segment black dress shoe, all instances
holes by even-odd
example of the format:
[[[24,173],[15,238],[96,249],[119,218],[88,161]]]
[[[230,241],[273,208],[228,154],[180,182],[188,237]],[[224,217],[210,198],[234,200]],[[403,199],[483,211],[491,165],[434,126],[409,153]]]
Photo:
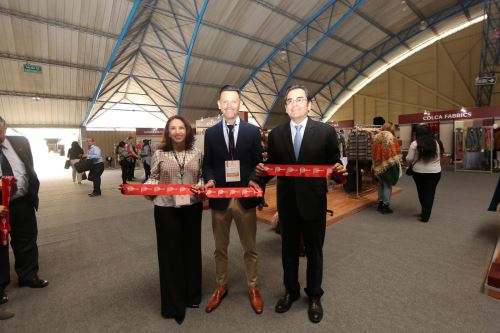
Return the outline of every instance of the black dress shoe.
[[[3,290],[2,292],[1,290],[0,295],[0,304],[3,304],[8,302],[8,297]]]
[[[102,194],[100,193],[93,192],[88,194],[89,197],[94,197],[99,196]]]
[[[283,313],[288,311],[291,307],[293,302],[300,298],[298,297],[300,296],[292,296],[288,291],[285,295],[280,298],[275,307],[275,311],[278,313]]]
[[[185,318],[185,316],[178,316],[180,317],[176,317],[175,320],[180,326],[183,322]]]
[[[323,314],[323,309],[319,298],[314,297],[309,299],[309,305],[308,312],[309,320],[314,323],[318,323],[322,320]]]
[[[31,288],[43,288],[47,286],[48,286],[49,282],[46,280],[41,279],[37,276],[36,276],[30,280],[19,280],[19,286],[21,287],[25,287],[27,286]]]
[[[199,308],[200,305],[198,304],[189,304],[185,307],[192,308]]]

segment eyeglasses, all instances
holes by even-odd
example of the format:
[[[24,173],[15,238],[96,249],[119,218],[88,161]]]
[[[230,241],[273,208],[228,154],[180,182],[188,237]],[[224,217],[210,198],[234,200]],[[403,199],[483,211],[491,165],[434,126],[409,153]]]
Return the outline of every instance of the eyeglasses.
[[[307,98],[302,96],[296,98],[295,99],[291,98],[287,98],[285,101],[286,106],[287,105],[291,105],[294,102],[298,104],[302,103],[307,100]]]

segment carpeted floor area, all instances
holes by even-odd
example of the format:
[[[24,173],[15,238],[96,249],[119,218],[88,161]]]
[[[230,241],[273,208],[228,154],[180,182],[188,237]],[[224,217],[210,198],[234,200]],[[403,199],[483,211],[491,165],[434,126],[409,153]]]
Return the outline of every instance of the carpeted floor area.
[[[499,175],[445,172],[438,187],[434,210],[429,224],[420,223],[416,216],[419,210],[414,183],[407,175],[397,184],[404,191],[393,199],[394,215],[381,215],[372,207],[327,228],[324,250],[325,264],[323,305],[326,312],[323,321],[316,326],[307,320],[307,298],[297,301],[288,313],[276,314],[273,307],[283,291],[279,236],[270,230],[268,225],[258,223],[259,281],[265,304],[264,314],[256,316],[248,302],[242,254],[236,230],[231,228],[229,294],[218,309],[208,315],[202,310],[215,286],[213,253],[214,249],[209,210],[203,214],[203,294],[202,309],[189,309],[183,326],[161,317],[153,212],[151,203],[140,197],[124,197],[115,188],[120,179],[118,169],[104,172],[102,197],[90,198],[91,184],[75,185],[69,178],[42,181],[39,226],[40,277],[50,280],[50,286],[41,290],[18,288],[15,273],[7,290],[10,300],[4,307],[14,311],[17,315],[12,319],[0,322],[0,332],[316,332],[500,332],[500,301],[482,294],[482,286],[500,229],[499,215],[486,210]],[[301,282],[305,288],[305,259],[301,259]]]

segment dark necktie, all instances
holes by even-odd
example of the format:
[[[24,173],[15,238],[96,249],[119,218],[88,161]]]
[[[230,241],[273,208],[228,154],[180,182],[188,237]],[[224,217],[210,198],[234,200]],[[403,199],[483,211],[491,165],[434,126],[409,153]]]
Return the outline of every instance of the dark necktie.
[[[2,145],[0,145],[0,159],[2,174],[4,176],[14,176],[12,168],[9,162],[3,153],[3,149],[5,149],[6,148]]]
[[[298,160],[300,150],[302,139],[301,131],[302,125],[294,125],[296,130],[296,131],[293,144],[294,148],[294,152],[296,160]]]
[[[235,145],[234,142],[234,134],[233,129],[234,131],[234,125],[227,125],[227,126],[229,130],[228,136],[229,148],[229,152],[231,155],[232,157],[234,154]]]

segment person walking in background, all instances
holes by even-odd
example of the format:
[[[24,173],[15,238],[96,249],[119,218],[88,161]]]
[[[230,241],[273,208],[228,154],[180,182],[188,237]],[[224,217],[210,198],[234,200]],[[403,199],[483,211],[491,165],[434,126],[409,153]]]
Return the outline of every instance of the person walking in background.
[[[386,122],[381,128],[380,132],[376,134],[373,140],[372,153],[372,166],[375,177],[378,179],[378,205],[377,210],[384,214],[394,213],[390,206],[390,201],[392,192],[392,188],[398,181],[400,173],[400,159],[398,154],[400,150],[399,143],[395,135],[395,128],[392,122]]]
[[[180,195],[176,196],[154,196],[154,216],[156,229],[158,258],[160,275],[161,303],[161,313],[164,318],[174,318],[178,324],[182,324],[185,317],[186,308],[198,308],[201,301],[202,273],[201,234],[202,203],[198,195]],[[203,185],[202,176],[202,153],[194,147],[195,138],[193,129],[187,120],[179,116],[174,116],[169,118],[166,125],[162,142],[152,158],[152,172],[147,184],[196,184],[191,190],[197,194]]]
[[[80,161],[80,155],[81,157],[84,153],[84,152],[82,148],[77,141],[73,141],[71,145],[71,147],[68,151],[67,157],[70,159],[70,163],[72,168],[72,178],[73,182],[77,181],[79,185],[80,183],[81,185],[82,178],[82,174],[77,172],[76,167],[75,169],[75,164]]]
[[[37,241],[38,230],[36,214],[39,204],[39,199],[38,195],[40,183],[34,169],[33,158],[29,142],[24,136],[6,136],[7,126],[6,122],[0,115],[0,176],[14,176],[16,180],[12,190],[12,195],[7,208],[10,214],[11,233],[11,244],[15,260],[15,270],[18,276],[19,287],[41,288],[48,287],[49,281],[38,278],[39,262],[39,255]],[[5,290],[10,281],[9,246],[0,246],[0,304],[6,303],[8,299]],[[2,210],[2,214],[6,213],[5,206]]]
[[[441,177],[441,169],[440,158],[441,152],[439,144],[433,136],[431,128],[426,125],[418,125],[416,128],[416,140],[411,143],[409,149],[406,159],[407,163],[413,166],[413,178],[417,188],[418,196],[421,207],[420,221],[425,223],[428,222],[431,214],[437,185]]]
[[[104,165],[102,157],[101,150],[98,146],[95,145],[95,141],[92,137],[87,139],[88,147],[88,153],[83,155],[82,157],[87,158],[92,161],[92,166],[89,173],[88,179],[93,181],[93,192],[87,194],[91,197],[101,196],[101,176],[104,170]]]
[[[128,153],[131,158],[129,161],[128,175],[127,180],[130,181],[135,180],[135,178],[134,174],[135,170],[136,162],[139,157],[136,150],[135,141],[134,137],[130,136],[127,139],[126,149]]]
[[[117,146],[116,151],[121,168],[121,172],[122,184],[127,184],[128,177],[129,171],[129,162],[130,164],[132,159],[130,156],[128,152],[125,148],[126,144],[124,141],[120,141]]]
[[[143,140],[143,145],[141,148],[140,156],[143,163],[143,165],[145,172],[145,177],[143,182],[145,182],[149,179],[151,172],[151,162],[152,152],[150,144],[150,140],[146,139]]]

